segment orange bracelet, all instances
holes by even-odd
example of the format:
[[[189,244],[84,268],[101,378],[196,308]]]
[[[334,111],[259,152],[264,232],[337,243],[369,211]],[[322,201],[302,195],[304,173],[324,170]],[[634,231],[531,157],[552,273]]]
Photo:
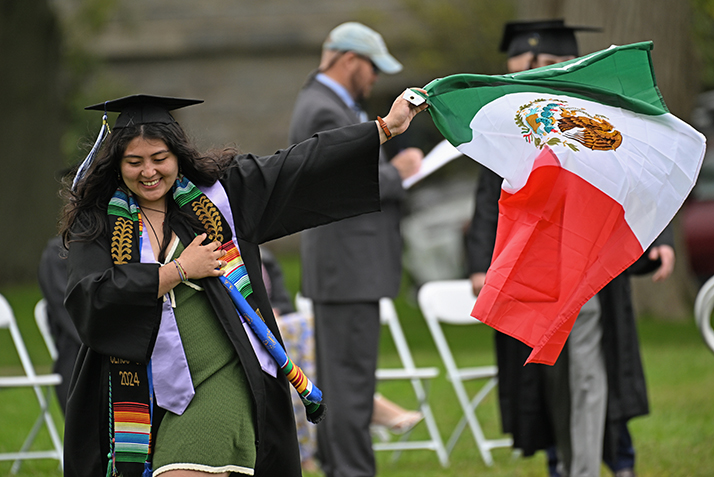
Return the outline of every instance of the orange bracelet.
[[[377,119],[380,126],[384,132],[388,140],[391,139],[392,135],[385,121],[379,116],[377,116]]]

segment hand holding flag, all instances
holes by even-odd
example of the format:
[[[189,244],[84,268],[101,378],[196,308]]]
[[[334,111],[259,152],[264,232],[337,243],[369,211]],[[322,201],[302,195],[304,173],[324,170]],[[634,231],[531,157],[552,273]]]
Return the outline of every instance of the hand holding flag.
[[[651,42],[611,48],[548,67],[500,76],[457,75],[433,81],[426,88],[430,114],[441,133],[463,153],[504,177],[499,205],[499,222],[493,260],[472,316],[534,348],[527,362],[555,363],[582,305],[641,255],[675,215],[696,182],[705,149],[705,137],[669,113],[657,87],[650,58]]]

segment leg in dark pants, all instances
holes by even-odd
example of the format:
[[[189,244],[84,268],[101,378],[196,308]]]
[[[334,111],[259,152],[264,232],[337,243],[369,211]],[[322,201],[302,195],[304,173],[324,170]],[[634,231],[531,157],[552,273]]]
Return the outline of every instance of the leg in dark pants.
[[[604,462],[616,476],[618,472],[622,472],[622,475],[634,475],[633,469],[635,464],[635,452],[630,434],[627,425],[627,421],[621,420],[618,426],[618,438],[616,454],[614,461],[608,460]],[[633,471],[630,474],[624,473],[627,471]]]
[[[314,303],[317,370],[317,385],[322,390],[327,408],[327,416],[317,427],[319,455],[326,477],[370,477],[377,474],[369,426],[371,420],[376,382],[375,375],[377,360],[380,326],[378,302],[360,303]]]

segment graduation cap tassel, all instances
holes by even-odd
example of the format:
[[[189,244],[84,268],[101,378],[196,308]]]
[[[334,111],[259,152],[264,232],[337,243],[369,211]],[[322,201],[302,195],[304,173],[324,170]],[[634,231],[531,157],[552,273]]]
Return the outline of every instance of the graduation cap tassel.
[[[102,127],[94,144],[88,155],[80,165],[73,181],[72,187],[72,191],[75,191],[78,183],[86,174],[89,169],[101,146],[107,135],[111,133],[107,118],[107,113],[105,110],[103,117]]]

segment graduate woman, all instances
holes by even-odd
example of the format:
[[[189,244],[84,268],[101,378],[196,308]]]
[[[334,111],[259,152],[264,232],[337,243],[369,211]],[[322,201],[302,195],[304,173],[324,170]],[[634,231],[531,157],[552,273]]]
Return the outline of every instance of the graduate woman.
[[[288,381],[240,314],[221,280],[227,278],[259,318],[280,341],[279,334],[262,279],[258,245],[300,230],[379,209],[378,161],[380,144],[407,129],[411,120],[424,106],[416,107],[399,97],[382,123],[371,122],[320,133],[306,141],[266,157],[237,154],[232,149],[201,155],[169,112],[201,101],[138,95],[87,107],[105,112],[121,113],[103,145],[99,141],[68,190],[61,232],[69,252],[69,278],[65,303],[83,342],[70,387],[65,426],[65,476],[162,475],[166,477],[218,475],[300,476],[301,469]]]

